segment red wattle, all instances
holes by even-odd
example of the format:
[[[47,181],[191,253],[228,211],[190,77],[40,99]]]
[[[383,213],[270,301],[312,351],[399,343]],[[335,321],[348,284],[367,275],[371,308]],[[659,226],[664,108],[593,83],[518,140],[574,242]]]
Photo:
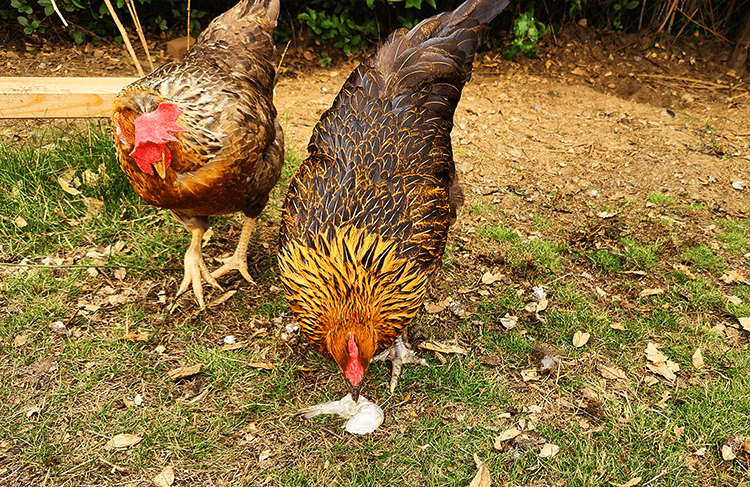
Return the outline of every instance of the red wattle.
[[[358,386],[362,379],[364,374],[364,370],[360,361],[358,347],[351,332],[349,336],[348,346],[349,350],[349,359],[345,373],[345,376],[354,387]]]

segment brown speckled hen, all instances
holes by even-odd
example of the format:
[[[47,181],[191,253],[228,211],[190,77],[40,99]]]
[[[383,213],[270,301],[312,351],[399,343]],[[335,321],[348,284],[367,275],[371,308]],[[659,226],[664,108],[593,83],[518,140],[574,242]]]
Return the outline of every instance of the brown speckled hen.
[[[193,236],[185,257],[185,275],[178,292],[178,296],[191,285],[199,305],[203,308],[204,302],[201,278],[221,290],[216,279],[232,269],[239,270],[246,280],[253,282],[247,269],[247,248],[256,219],[267,203],[270,192],[279,178],[283,161],[283,136],[273,103],[273,90],[276,74],[274,62],[275,49],[272,36],[279,12],[279,0],[241,0],[237,5],[212,21],[181,60],[168,63],[123,89],[114,102],[112,120],[119,163],[137,194],[150,204],[169,209]],[[201,253],[201,239],[209,225],[208,216],[229,214],[243,211],[245,219],[235,255],[210,274]]]
[[[440,262],[462,195],[455,173],[450,137],[454,112],[465,83],[469,80],[473,59],[487,24],[508,4],[507,0],[469,0],[456,10],[427,19],[408,31],[401,29],[393,33],[379,51],[351,74],[334,102],[314,129],[308,148],[309,155],[294,178],[285,202],[280,239],[280,266],[286,296],[303,332],[315,349],[338,364],[356,401],[368,366],[375,355],[385,351],[393,362],[392,392],[402,363],[416,359],[399,338],[420,308],[425,295],[427,279]]]

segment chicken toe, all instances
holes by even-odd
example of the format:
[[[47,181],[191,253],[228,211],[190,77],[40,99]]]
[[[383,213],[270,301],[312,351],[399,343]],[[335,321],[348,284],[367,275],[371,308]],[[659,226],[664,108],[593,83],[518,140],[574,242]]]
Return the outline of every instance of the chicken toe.
[[[185,275],[177,293],[178,297],[187,290],[188,286],[192,284],[193,291],[201,309],[205,308],[201,278],[213,286],[223,291],[222,287],[218,283],[209,272],[202,258],[201,245],[203,234],[203,229],[195,229],[191,231],[192,237],[191,243],[185,255],[184,261],[185,271]]]
[[[241,274],[250,284],[255,284],[248,271],[247,260],[247,251],[254,227],[255,219],[245,216],[241,233],[237,247],[233,256],[223,261],[223,265],[218,269],[211,273],[211,277],[215,279],[220,277],[231,270],[238,270]]]
[[[391,346],[380,354],[374,357],[373,361],[391,360],[392,364],[392,375],[390,383],[390,393],[394,393],[403,364],[410,363],[414,363],[426,366],[428,365],[426,361],[418,356],[411,348],[406,337],[406,331],[404,331]]]

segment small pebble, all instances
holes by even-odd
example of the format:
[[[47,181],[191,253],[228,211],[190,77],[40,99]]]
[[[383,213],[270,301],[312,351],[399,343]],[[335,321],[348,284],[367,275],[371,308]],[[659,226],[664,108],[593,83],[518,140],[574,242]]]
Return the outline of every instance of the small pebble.
[[[236,343],[236,338],[232,335],[228,335],[224,337],[223,341],[225,345],[232,345]]]

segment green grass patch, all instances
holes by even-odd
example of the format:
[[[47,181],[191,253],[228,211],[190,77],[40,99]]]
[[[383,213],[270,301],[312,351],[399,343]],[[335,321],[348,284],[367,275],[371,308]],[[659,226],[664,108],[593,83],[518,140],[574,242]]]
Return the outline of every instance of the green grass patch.
[[[658,193],[654,193],[648,196],[648,201],[654,204],[665,206],[673,206],[678,203],[670,196]]]

